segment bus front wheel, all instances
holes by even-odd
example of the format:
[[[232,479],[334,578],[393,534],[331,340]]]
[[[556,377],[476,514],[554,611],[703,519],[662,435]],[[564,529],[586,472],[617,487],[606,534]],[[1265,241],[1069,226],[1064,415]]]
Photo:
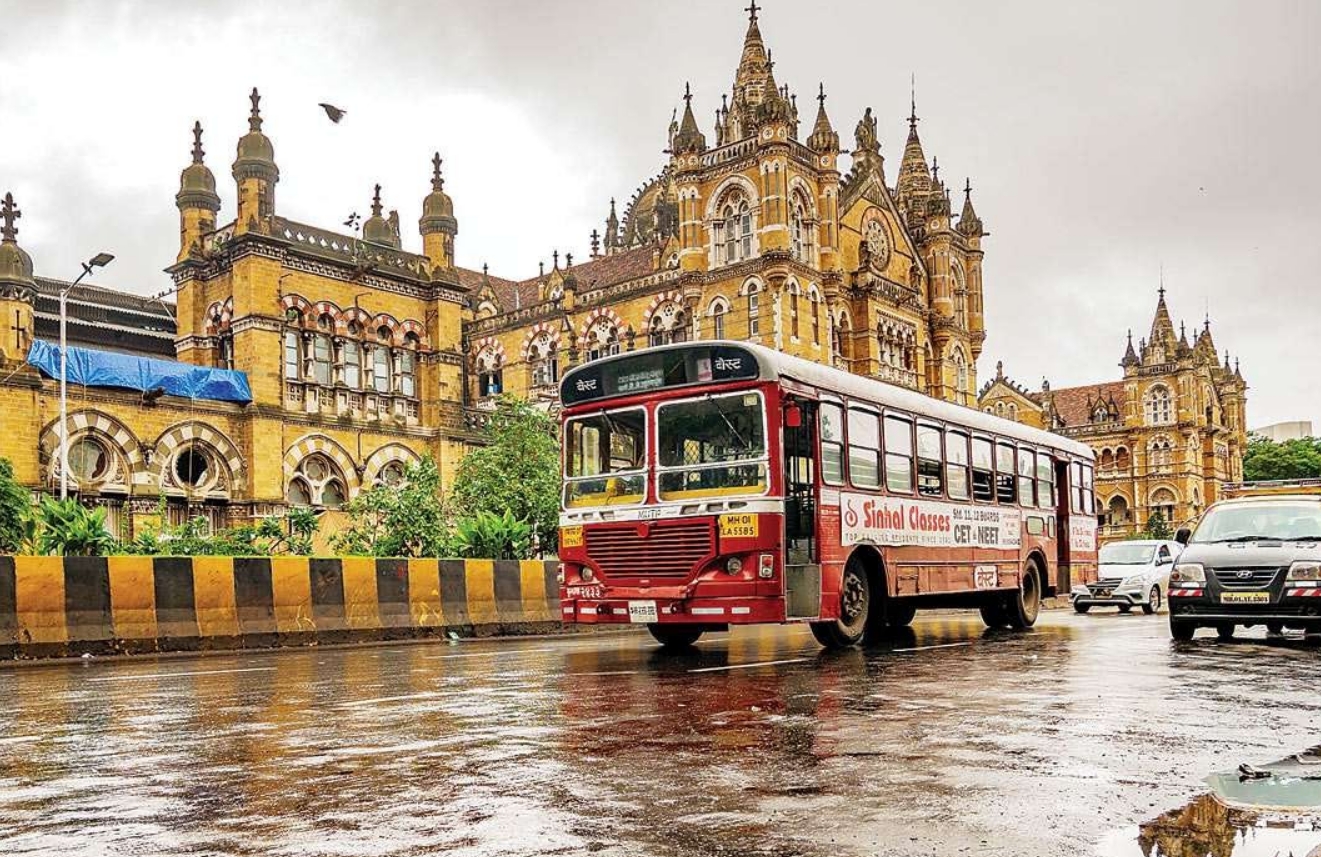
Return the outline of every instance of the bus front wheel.
[[[663,648],[670,649],[681,649],[693,646],[703,634],[703,629],[680,625],[664,625],[653,623],[648,625],[648,631]]]
[[[1029,561],[1021,578],[1019,587],[1016,593],[1010,597],[1006,605],[1008,624],[1016,630],[1025,630],[1031,628],[1038,618],[1041,606],[1041,575],[1035,562]]]
[[[851,560],[846,567],[841,582],[839,619],[809,623],[812,633],[821,645],[829,649],[844,649],[858,644],[864,636],[871,603],[871,594],[866,574],[860,563]]]

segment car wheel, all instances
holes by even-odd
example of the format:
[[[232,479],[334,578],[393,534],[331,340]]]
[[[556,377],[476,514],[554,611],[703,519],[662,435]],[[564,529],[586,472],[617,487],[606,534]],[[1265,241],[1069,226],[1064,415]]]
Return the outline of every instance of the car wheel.
[[[1039,615],[1041,604],[1041,578],[1035,561],[1029,561],[1022,574],[1018,591],[1005,605],[1009,625],[1016,630],[1026,630],[1034,625]]]
[[[1160,611],[1162,602],[1162,598],[1159,585],[1153,585],[1148,597],[1147,602],[1142,606],[1143,612],[1147,615],[1152,615]]]
[[[870,590],[866,575],[861,563],[851,561],[846,567],[841,582],[840,605],[840,619],[810,623],[812,634],[821,645],[829,649],[841,649],[853,646],[861,641],[865,632],[871,603]]]
[[[1184,642],[1192,640],[1198,627],[1195,623],[1186,621],[1171,619],[1170,624],[1170,630],[1171,636],[1174,640]]]
[[[665,625],[650,623],[647,630],[664,649],[681,649],[693,646],[703,634],[703,629],[682,625]]]
[[[1223,624],[1215,626],[1218,637],[1221,641],[1230,641],[1234,639],[1236,628],[1235,624]]]
[[[1080,614],[1085,614],[1089,612],[1092,605],[1088,604],[1075,602],[1074,607],[1075,611]]]

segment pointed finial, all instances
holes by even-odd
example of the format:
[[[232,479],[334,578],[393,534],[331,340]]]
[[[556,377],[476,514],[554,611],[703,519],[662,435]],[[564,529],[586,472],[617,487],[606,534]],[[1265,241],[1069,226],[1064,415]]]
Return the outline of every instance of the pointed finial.
[[[1186,339],[1186,322],[1183,320],[1181,320],[1180,327],[1180,333],[1181,339]]]
[[[939,177],[938,179],[939,167],[937,157],[933,155],[932,160],[932,182],[933,186],[939,185]]]
[[[1159,299],[1162,303],[1165,298],[1165,288],[1163,282],[1163,262],[1161,262],[1159,266]]]
[[[1204,331],[1209,333],[1210,325],[1210,321],[1209,312],[1205,315],[1204,324]]]
[[[443,188],[444,180],[441,171],[443,161],[438,151],[434,153],[432,161],[433,169],[432,185],[435,191],[441,191]]]
[[[965,186],[964,190],[965,196],[965,200],[970,199],[971,193],[971,188],[970,177],[965,177]]]
[[[600,238],[599,231],[595,227],[590,235],[591,243],[591,254],[593,258],[597,257],[599,255],[600,243]]]
[[[378,182],[374,187],[374,193],[372,205],[372,210],[373,216],[380,216],[382,212],[381,193],[381,186]]]
[[[915,73],[910,76],[910,115],[909,119],[910,127],[914,128],[919,121],[916,113],[915,100]]]
[[[22,217],[22,212],[15,206],[12,193],[7,192],[0,204],[0,217],[3,221],[3,226],[0,226],[0,236],[5,242],[14,243],[18,231],[14,222]]]
[[[539,260],[539,277],[544,277],[545,273],[544,268],[544,260]]]
[[[566,251],[565,258],[565,265],[566,269],[572,267],[572,253]]]
[[[262,124],[262,120],[259,106],[261,97],[255,85],[250,95],[251,107],[251,111],[249,121],[250,131],[260,131]]]
[[[1129,328],[1127,334],[1128,344],[1132,346],[1132,330],[1133,329]]]
[[[773,73],[774,66],[773,53],[772,49],[767,49],[766,53],[768,70]]]
[[[482,266],[483,279],[488,281],[489,277],[489,266],[485,261]]]
[[[559,253],[557,249],[553,251],[553,265],[554,269],[558,270],[559,266]]]
[[[686,102],[690,104],[692,97],[691,90],[689,82],[685,82],[685,90],[683,98]]]
[[[194,142],[192,152],[193,164],[202,164],[204,153],[202,146],[202,136],[203,130],[200,121],[196,121],[193,130]]]
[[[721,106],[722,111],[727,113],[728,109],[727,101],[728,101],[728,93],[722,93],[722,108]]]
[[[820,81],[819,86],[819,92],[817,98],[818,102],[824,107],[824,103],[826,99],[826,94],[824,90],[824,83]]]
[[[755,24],[758,20],[758,14],[759,8],[755,0],[751,0],[750,6],[743,9],[749,13],[749,22]]]

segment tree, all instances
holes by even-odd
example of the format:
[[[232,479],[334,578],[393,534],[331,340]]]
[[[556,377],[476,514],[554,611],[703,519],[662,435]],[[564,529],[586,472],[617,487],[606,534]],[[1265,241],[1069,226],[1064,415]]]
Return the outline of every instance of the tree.
[[[1264,481],[1271,480],[1321,478],[1321,439],[1309,437],[1277,443],[1267,438],[1255,434],[1250,437],[1243,464],[1243,472],[1245,481]]]
[[[15,479],[11,462],[6,459],[0,459],[0,553],[12,554],[19,551],[24,541],[25,521],[31,508],[29,493]]]
[[[1174,536],[1170,524],[1160,510],[1155,510],[1150,515],[1145,529],[1141,538],[1156,540],[1171,540]]]
[[[380,484],[360,493],[347,507],[349,525],[331,539],[332,548],[340,555],[438,557],[449,553],[450,532],[446,507],[441,494],[440,474],[434,459],[428,456],[406,468],[403,479],[395,485]]]
[[[530,525],[541,551],[555,550],[560,503],[560,458],[555,423],[546,413],[519,399],[506,396],[498,400],[496,409],[484,432],[485,445],[469,452],[460,464],[453,493],[456,511],[465,518],[488,512],[503,517],[506,512]]]

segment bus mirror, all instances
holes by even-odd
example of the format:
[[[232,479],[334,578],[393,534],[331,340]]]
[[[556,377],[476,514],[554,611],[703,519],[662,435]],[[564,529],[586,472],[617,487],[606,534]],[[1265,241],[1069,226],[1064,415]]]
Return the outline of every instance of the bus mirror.
[[[789,428],[801,428],[803,421],[802,414],[802,410],[796,403],[792,403],[786,408],[784,420],[784,425]]]

